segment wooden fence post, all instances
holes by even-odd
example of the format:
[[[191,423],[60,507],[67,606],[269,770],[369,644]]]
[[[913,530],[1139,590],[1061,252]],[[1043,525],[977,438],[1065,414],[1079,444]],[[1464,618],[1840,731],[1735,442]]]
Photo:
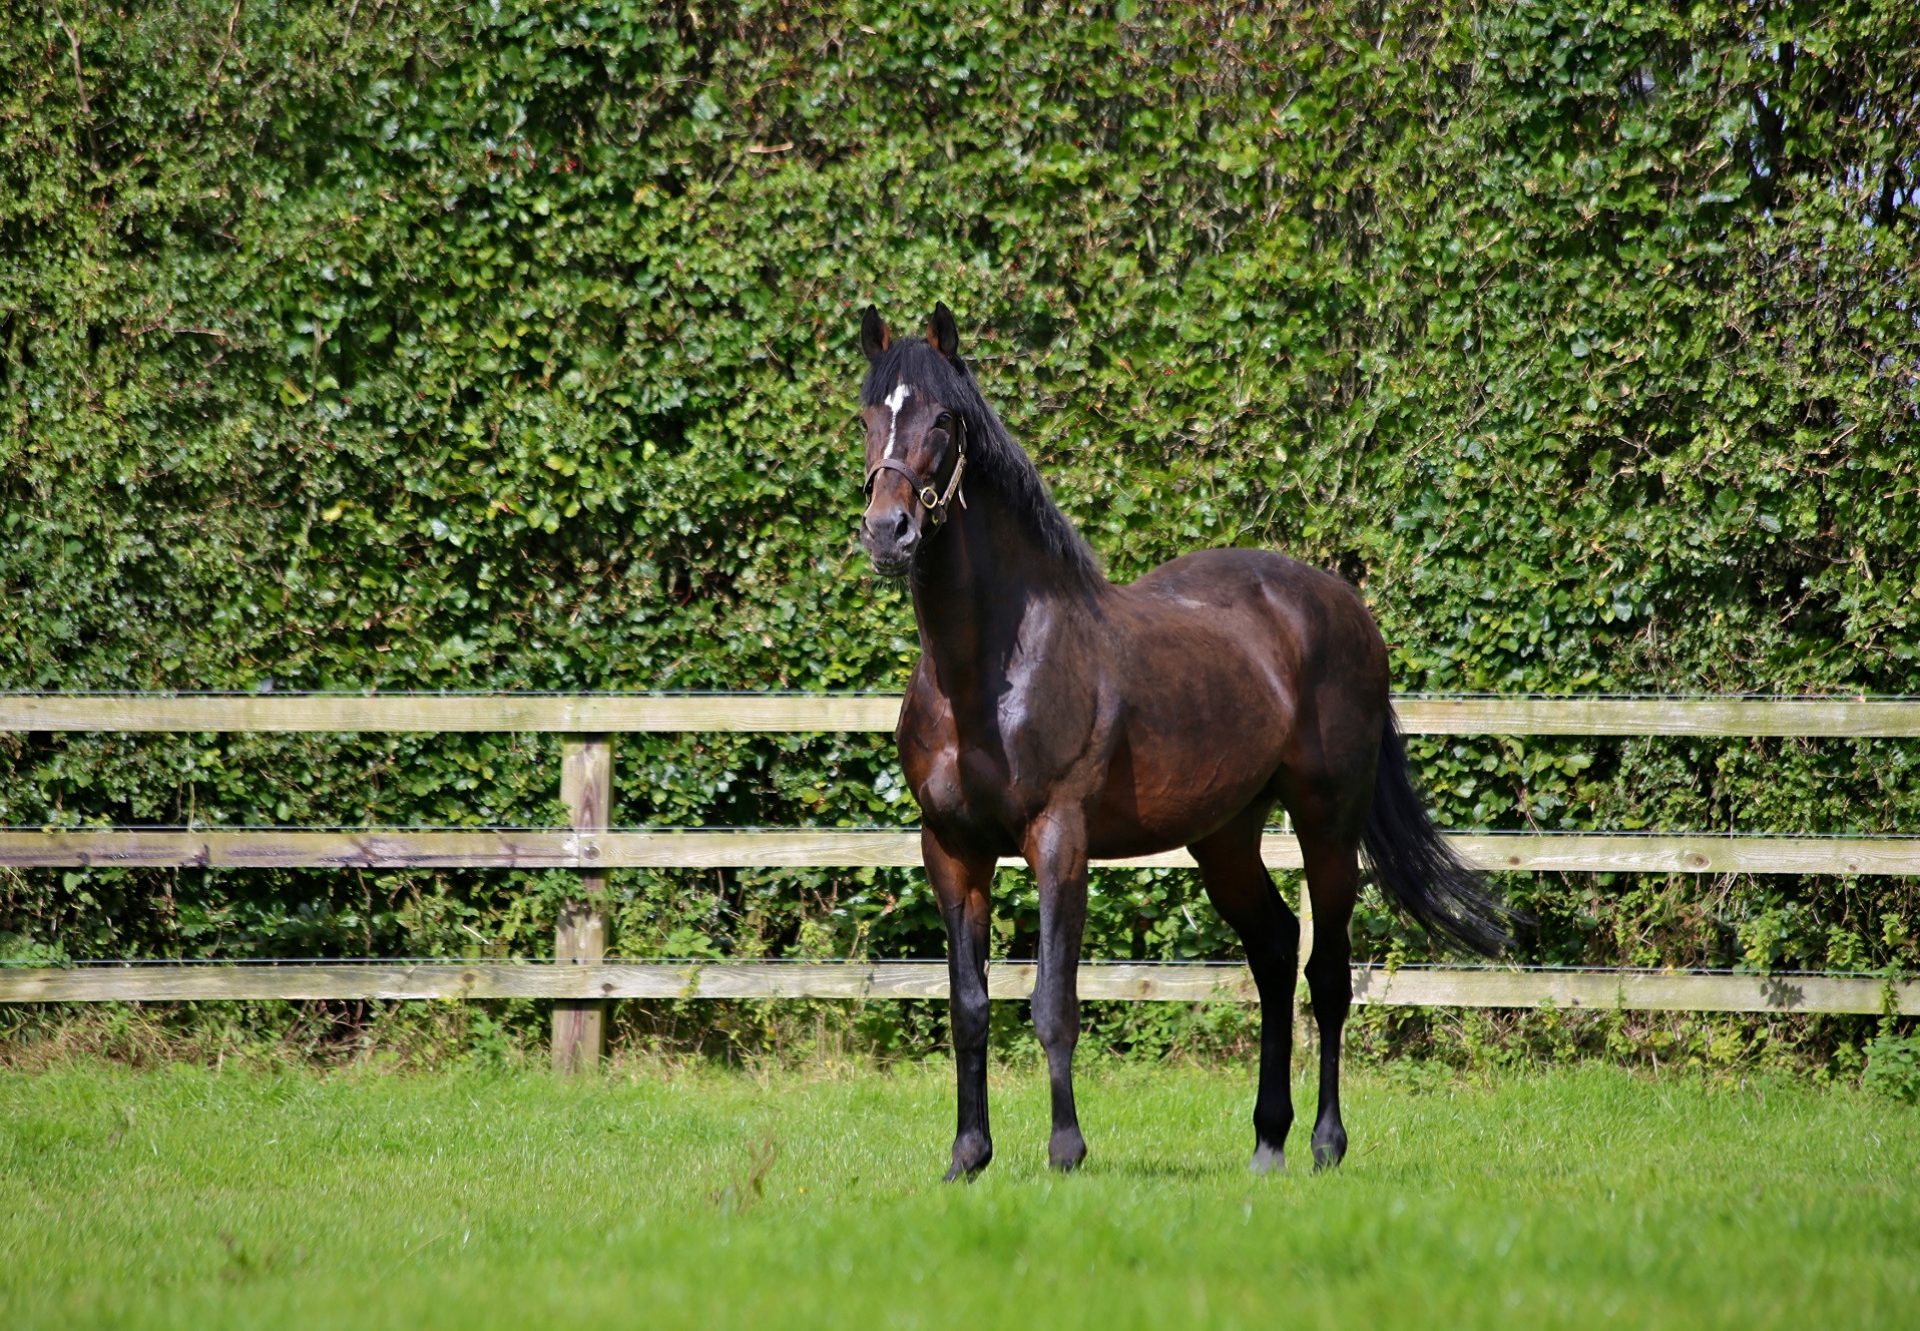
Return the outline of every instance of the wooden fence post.
[[[1310,894],[1303,872],[1300,876],[1298,921],[1300,926],[1298,947],[1295,995],[1296,1000],[1295,1017],[1298,1034],[1318,1030],[1312,1021],[1311,1009],[1305,974],[1314,941],[1314,924]]]
[[[598,833],[608,828],[612,780],[611,743],[605,734],[584,734],[564,738],[560,796],[568,809],[570,827],[576,833]],[[555,963],[599,963],[605,956],[607,924],[604,906],[609,873],[603,869],[580,869],[580,896],[563,904],[556,924]],[[581,1002],[557,1002],[553,1011],[552,1056],[554,1069],[567,1074],[596,1069],[605,1049],[608,1002],[596,1000]]]

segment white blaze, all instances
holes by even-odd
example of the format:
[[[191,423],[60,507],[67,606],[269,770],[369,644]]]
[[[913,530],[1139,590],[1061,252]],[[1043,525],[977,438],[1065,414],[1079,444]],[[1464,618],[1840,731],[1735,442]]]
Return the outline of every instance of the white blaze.
[[[912,389],[903,383],[899,383],[889,396],[885,404],[890,411],[889,436],[885,456],[892,458],[896,450],[896,437],[898,417],[906,401],[911,395]]]

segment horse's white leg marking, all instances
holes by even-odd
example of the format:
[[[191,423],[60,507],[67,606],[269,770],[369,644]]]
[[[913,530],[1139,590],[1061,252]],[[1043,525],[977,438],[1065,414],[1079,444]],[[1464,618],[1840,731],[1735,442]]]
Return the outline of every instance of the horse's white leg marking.
[[[896,433],[899,414],[906,401],[911,396],[912,388],[900,382],[885,401],[890,412],[889,437],[885,456],[892,458],[896,450]]]

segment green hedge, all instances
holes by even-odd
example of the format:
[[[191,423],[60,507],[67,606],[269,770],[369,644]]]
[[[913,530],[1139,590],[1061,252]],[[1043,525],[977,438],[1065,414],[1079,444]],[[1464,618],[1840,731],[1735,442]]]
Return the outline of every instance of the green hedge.
[[[1119,580],[1194,546],[1258,543],[1343,571],[1376,608],[1402,690],[1916,692],[1920,503],[1917,295],[1920,14],[1909,3],[1441,6],[851,3],[302,6],[181,0],[120,8],[85,2],[8,21],[0,50],[0,686],[14,688],[896,689],[914,650],[909,609],[857,552],[856,311],[870,300],[910,327],[940,298],[955,307],[984,385]],[[0,822],[552,822],[555,742],[537,737],[0,737]],[[0,872],[0,949],[14,956],[539,953],[564,875],[84,872]],[[1897,742],[1445,740],[1413,746],[1442,822],[1457,826],[1885,832],[1920,829],[1919,746]],[[1538,961],[1872,967],[1920,963],[1920,891],[1912,881],[1572,876],[1510,883],[1543,916]],[[620,951],[923,955],[939,948],[936,916],[914,873],[618,874]],[[625,739],[618,822],[827,826],[913,820],[885,745],[874,737]],[[1088,949],[1110,956],[1225,955],[1230,943],[1181,873],[1105,874]],[[1002,946],[1031,946],[1032,891],[1007,874]],[[1363,955],[1420,947],[1395,921],[1368,912],[1356,932]]]

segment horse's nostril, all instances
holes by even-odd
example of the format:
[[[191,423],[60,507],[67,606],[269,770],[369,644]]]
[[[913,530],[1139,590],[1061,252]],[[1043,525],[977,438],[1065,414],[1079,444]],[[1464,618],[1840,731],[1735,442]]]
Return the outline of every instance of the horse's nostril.
[[[899,541],[906,537],[911,525],[909,516],[904,510],[896,511],[894,527],[894,540]]]

